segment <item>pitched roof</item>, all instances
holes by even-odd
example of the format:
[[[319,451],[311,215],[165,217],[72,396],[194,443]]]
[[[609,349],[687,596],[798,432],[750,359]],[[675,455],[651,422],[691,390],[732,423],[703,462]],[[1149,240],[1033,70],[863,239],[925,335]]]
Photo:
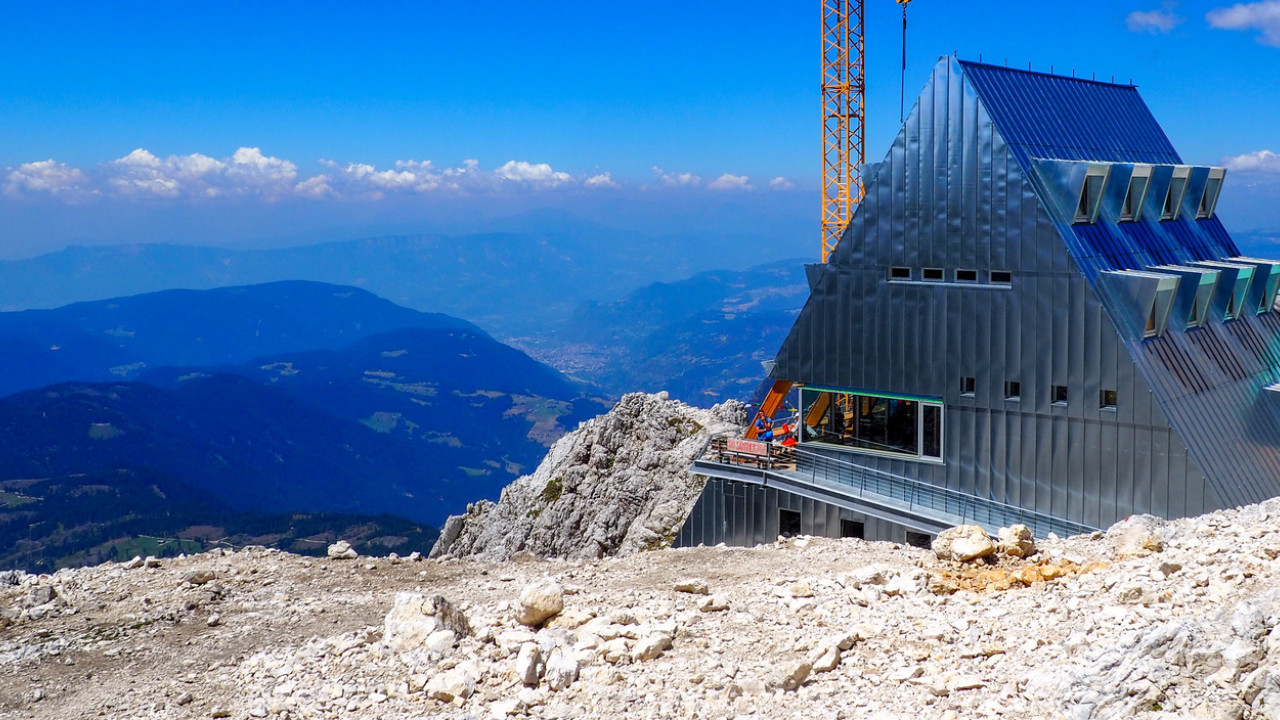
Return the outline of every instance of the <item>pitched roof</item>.
[[[965,77],[973,86],[1002,135],[1025,168],[1029,158],[1045,158],[1162,164],[1181,164],[1181,159],[1134,86],[1065,77],[960,60]]]

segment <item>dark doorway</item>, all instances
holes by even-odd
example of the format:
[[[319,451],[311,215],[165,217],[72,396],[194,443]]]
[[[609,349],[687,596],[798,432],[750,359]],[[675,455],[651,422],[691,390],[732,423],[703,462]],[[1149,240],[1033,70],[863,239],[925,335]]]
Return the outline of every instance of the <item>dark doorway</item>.
[[[926,549],[930,549],[931,547],[933,536],[927,533],[914,532],[908,530],[906,533],[906,542],[909,546]]]
[[[798,511],[779,509],[779,535],[788,538],[797,536],[801,534],[801,516]]]
[[[846,519],[841,519],[840,524],[841,538],[848,538],[865,539],[865,523]]]

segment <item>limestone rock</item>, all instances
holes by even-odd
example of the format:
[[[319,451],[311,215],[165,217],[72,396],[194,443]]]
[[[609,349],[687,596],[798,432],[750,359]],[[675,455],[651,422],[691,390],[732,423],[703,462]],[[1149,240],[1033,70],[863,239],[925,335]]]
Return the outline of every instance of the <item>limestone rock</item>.
[[[663,652],[671,647],[673,638],[667,633],[657,633],[643,638],[637,642],[631,653],[632,659],[637,662],[649,661],[661,656]]]
[[[995,554],[997,548],[987,533],[980,527],[972,525],[962,525],[942,531],[933,541],[932,548],[939,559],[967,562]]]
[[[466,700],[475,692],[476,680],[464,667],[457,667],[443,673],[437,674],[430,679],[425,687],[425,691],[428,697],[446,702],[455,703]]]
[[[580,662],[568,652],[563,651],[559,648],[554,648],[551,653],[546,663],[545,672],[545,679],[548,687],[554,691],[563,690],[578,679],[580,671]]]
[[[415,593],[401,592],[396,594],[393,607],[384,620],[383,642],[394,651],[405,652],[423,648],[429,637],[440,631],[447,630],[459,637],[471,635],[471,630],[466,616],[441,595],[428,596]]]
[[[328,546],[327,551],[327,557],[334,559],[354,559],[359,556],[358,552],[354,550],[348,542],[344,540],[340,540],[335,543]]]
[[[548,578],[525,587],[520,596],[520,604],[516,617],[517,621],[525,626],[537,627],[550,618],[561,612],[564,607],[563,590],[560,585],[553,580]]]
[[[998,534],[999,540],[999,552],[1004,555],[1019,558],[1027,558],[1036,553],[1034,536],[1027,526],[1020,524],[1016,524],[1009,527],[1001,527]]]
[[[697,579],[684,579],[675,583],[674,590],[678,592],[702,595],[707,595],[709,592],[709,587],[705,581]]]
[[[470,505],[464,515],[449,518],[430,556],[474,557],[485,560],[506,560],[522,550],[543,557],[591,559],[611,555],[625,555],[669,546],[702,491],[704,480],[688,473],[689,466],[713,433],[740,432],[747,420],[746,406],[731,400],[708,411],[689,406],[659,394],[634,393],[624,396],[610,412],[587,422],[557,441],[534,473],[519,478],[503,490],[498,503],[483,501]]]
[[[540,649],[536,643],[529,642],[522,645],[514,663],[514,669],[517,680],[527,686],[536,687],[540,682],[544,669]]]

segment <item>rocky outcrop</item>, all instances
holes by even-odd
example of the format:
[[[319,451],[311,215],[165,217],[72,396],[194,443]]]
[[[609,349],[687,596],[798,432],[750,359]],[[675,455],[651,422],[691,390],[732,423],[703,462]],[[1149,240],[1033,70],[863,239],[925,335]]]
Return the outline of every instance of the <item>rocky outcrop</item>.
[[[666,394],[636,394],[625,395],[609,413],[590,420],[556,443],[533,474],[519,478],[504,490],[498,503],[482,502],[470,505],[466,514],[449,518],[431,556],[468,556],[484,560],[505,560],[521,550],[545,557],[586,559],[668,547],[703,488],[704,480],[689,473],[690,464],[712,434],[740,431],[747,419],[745,405],[731,401],[705,411],[669,399]]]

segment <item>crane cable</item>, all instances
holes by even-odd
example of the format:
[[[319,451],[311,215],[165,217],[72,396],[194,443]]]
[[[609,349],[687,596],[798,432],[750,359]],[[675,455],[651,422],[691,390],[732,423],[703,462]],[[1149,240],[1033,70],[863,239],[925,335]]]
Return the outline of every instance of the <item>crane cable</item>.
[[[902,56],[900,82],[900,124],[905,125],[905,75],[907,64],[907,7],[910,0],[897,0],[902,9]]]

